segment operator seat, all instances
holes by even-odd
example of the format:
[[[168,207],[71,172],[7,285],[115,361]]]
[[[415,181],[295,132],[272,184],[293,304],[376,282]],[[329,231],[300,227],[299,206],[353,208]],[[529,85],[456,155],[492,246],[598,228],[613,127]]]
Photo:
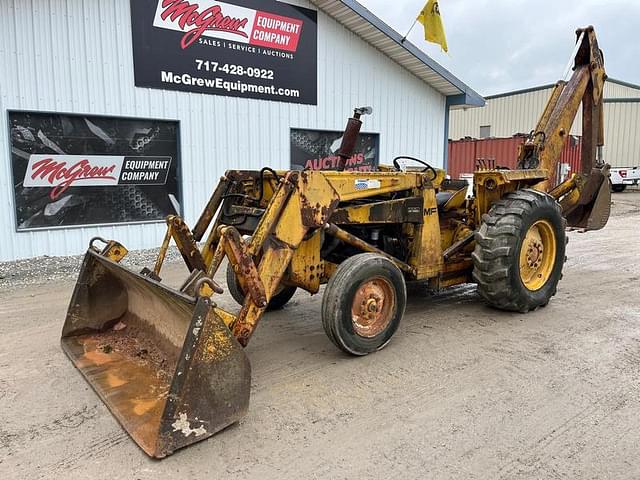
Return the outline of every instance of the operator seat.
[[[466,198],[466,194],[468,187],[468,182],[465,180],[445,180],[442,184],[442,190],[436,194],[436,200],[438,211],[443,212],[458,208],[463,204]]]
[[[456,192],[448,191],[443,191],[436,194],[436,199],[438,210],[442,211],[443,208],[446,203],[452,198],[455,193]]]

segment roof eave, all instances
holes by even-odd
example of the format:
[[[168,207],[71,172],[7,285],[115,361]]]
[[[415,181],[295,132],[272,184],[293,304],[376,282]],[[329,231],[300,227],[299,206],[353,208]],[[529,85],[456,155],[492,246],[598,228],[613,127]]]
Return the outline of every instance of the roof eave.
[[[628,87],[634,89],[640,90],[640,85],[630,82],[608,77],[607,80],[609,82]]]
[[[455,97],[460,107],[472,107],[485,106],[484,98],[410,42],[405,39],[397,32],[366,8],[355,0],[310,0],[313,4],[340,23],[358,35],[370,44],[384,53],[396,62],[446,97]],[[373,27],[389,41],[387,45],[382,45],[383,41],[365,37],[364,32],[356,31],[352,26],[346,25],[344,15],[338,15],[344,7]],[[440,81],[431,83],[422,72],[425,68],[435,76],[439,77]],[[411,63],[400,58],[402,53],[408,54],[413,58]],[[418,65],[414,61],[418,59]]]
[[[447,106],[453,109],[469,108],[478,107],[484,107],[486,103],[485,99],[472,90],[459,95],[451,96],[447,96]]]

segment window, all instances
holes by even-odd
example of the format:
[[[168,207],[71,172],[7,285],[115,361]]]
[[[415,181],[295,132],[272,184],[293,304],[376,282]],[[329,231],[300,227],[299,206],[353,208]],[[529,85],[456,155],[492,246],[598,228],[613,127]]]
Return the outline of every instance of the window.
[[[484,138],[489,138],[491,135],[491,126],[489,125],[485,125],[487,126],[480,126],[480,131],[479,136],[481,139]]]

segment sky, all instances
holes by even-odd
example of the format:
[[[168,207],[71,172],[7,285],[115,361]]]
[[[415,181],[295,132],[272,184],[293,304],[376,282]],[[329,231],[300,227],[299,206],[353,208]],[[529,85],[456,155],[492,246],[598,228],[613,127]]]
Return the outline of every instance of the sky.
[[[576,28],[592,25],[596,28],[599,44],[605,55],[605,67],[610,77],[640,85],[640,41],[636,35],[640,30],[640,0],[438,0],[445,28],[449,49],[449,54],[441,52],[439,45],[424,42],[422,25],[416,24],[408,39],[476,91],[484,96],[556,82],[562,77],[573,49]],[[397,31],[405,35],[426,0],[359,0],[359,2]]]

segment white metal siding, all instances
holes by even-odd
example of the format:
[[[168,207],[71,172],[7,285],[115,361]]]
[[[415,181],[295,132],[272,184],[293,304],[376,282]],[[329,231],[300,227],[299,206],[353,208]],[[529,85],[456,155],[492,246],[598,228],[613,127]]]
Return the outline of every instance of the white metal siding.
[[[450,114],[450,123],[449,138],[456,140],[467,136],[479,139],[480,131],[480,126],[491,126],[491,135],[495,137],[509,137],[516,133],[528,133],[534,128],[537,121],[542,112],[549,97],[551,89],[546,89],[510,96],[500,97],[486,100],[486,107],[452,110]]]
[[[640,166],[640,103],[635,102],[633,103],[605,103],[605,146],[603,149],[603,154],[604,160],[613,166]]]
[[[640,98],[640,89],[630,86],[621,84],[614,81],[608,81],[605,85],[605,98]]]
[[[318,11],[318,107],[256,100],[136,88],[134,84],[129,0],[1,0],[0,6],[0,143],[3,149],[0,170],[0,205],[4,214],[0,230],[0,261],[40,255],[63,255],[83,252],[90,238],[97,235],[120,240],[130,248],[147,248],[159,245],[165,228],[160,224],[16,232],[8,139],[7,110],[19,109],[180,120],[181,137],[183,209],[188,223],[194,223],[221,174],[228,168],[259,168],[266,165],[286,169],[289,164],[289,127],[341,130],[354,106],[372,105],[374,116],[364,118],[364,131],[380,132],[381,160],[388,161],[397,154],[415,155],[437,165],[442,165],[445,97],[325,14]],[[308,1],[290,2],[312,8]]]
[[[536,125],[552,92],[552,88],[487,99],[485,107],[470,109],[451,110],[449,138],[455,140],[466,137],[479,138],[481,126],[491,125],[491,135],[495,137],[509,137],[517,133],[529,133]],[[604,159],[613,166],[627,166],[640,165],[640,158],[638,146],[640,142],[640,103],[605,103],[604,111],[605,121],[605,146],[603,150]],[[640,90],[608,81],[605,85],[605,98],[640,98]],[[571,130],[572,135],[582,135],[581,110],[580,108]]]

